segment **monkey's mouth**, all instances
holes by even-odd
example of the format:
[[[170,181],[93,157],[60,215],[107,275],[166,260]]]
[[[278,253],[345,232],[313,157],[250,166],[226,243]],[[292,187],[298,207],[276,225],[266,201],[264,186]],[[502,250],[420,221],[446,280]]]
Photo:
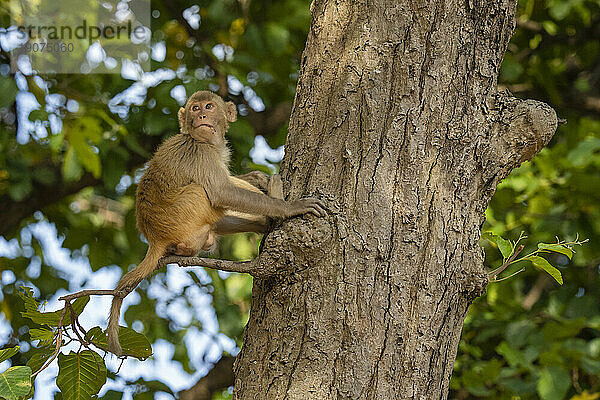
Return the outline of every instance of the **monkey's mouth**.
[[[214,129],[213,125],[205,123],[201,123],[201,124],[195,126],[195,128],[207,127],[213,129]]]

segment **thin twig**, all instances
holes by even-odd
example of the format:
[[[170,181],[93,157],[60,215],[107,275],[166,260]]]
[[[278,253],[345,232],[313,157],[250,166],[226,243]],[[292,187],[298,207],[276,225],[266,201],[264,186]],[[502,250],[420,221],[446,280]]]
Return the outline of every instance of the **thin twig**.
[[[51,358],[37,371],[30,376],[33,378],[50,365],[57,356],[58,356],[62,342],[62,325],[64,318],[66,314],[66,306],[62,311],[59,321],[58,326],[57,341],[55,350]]]
[[[87,335],[87,332],[81,325],[78,320],[78,318],[76,318],[75,321],[77,325],[79,330],[82,332],[84,337],[88,336]]]
[[[490,281],[496,283],[510,278],[524,271],[525,269],[525,267],[522,268],[514,273],[506,277],[499,279],[494,279]]]
[[[70,301],[74,299],[91,295],[114,295],[114,290],[98,290],[88,289],[86,290],[82,290],[82,291],[60,297],[59,300],[68,301]]]
[[[70,311],[71,317],[71,325],[74,332],[83,346],[84,346],[89,350],[91,350],[87,342],[80,334],[76,326],[77,316],[70,302],[66,300],[66,307],[68,307]]]
[[[119,373],[121,368],[123,365],[126,358],[127,357],[120,357],[120,359],[121,361],[117,370],[115,373],[117,374]]]
[[[520,252],[524,249],[525,245],[520,245],[514,252],[506,261],[505,263],[498,268],[492,271],[488,274],[488,276],[494,278],[501,273],[513,262]]]

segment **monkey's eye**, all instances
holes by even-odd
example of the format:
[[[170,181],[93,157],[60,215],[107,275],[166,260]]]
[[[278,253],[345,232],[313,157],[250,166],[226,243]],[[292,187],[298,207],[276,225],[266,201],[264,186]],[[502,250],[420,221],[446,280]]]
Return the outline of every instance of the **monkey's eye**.
[[[192,106],[192,111],[197,111],[201,108],[197,105],[193,105],[195,106]]]
[[[207,103],[205,107],[205,109],[211,109],[213,108],[213,104],[211,103]]]

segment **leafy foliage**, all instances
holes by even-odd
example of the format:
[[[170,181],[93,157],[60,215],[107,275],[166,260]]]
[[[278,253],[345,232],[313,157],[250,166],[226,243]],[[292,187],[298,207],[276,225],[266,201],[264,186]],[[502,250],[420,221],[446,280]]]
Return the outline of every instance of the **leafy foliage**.
[[[32,320],[34,323],[49,326],[57,327],[61,321],[62,309],[54,312],[38,312],[39,305],[33,297],[33,290],[27,287],[23,287],[23,291],[19,293],[22,300],[23,300],[25,311],[21,312],[22,316],[26,317]],[[85,296],[77,299],[73,302],[72,307],[76,316],[78,316],[83,310],[85,306],[89,301],[89,296]],[[71,323],[71,313],[66,313],[62,321],[62,325],[67,325]],[[34,330],[32,335],[40,335],[44,336],[44,334],[38,330]],[[36,336],[31,338],[35,340],[40,338]]]
[[[513,278],[488,286],[487,293],[473,304],[466,319],[453,376],[449,398],[462,399],[590,399],[600,397],[600,328],[599,322],[600,286],[598,271],[600,228],[600,186],[600,150],[597,143],[600,138],[599,106],[594,100],[600,96],[600,47],[596,39],[600,33],[600,4],[591,1],[555,0],[551,1],[521,0],[518,7],[517,28],[502,65],[501,83],[519,97],[540,99],[552,105],[568,124],[560,126],[550,145],[530,162],[524,164],[501,183],[486,213],[486,225],[482,228],[507,239],[518,240],[521,231],[528,232],[527,244],[541,243],[536,248],[524,248],[525,255],[540,249],[553,251],[530,261],[564,280],[563,284],[529,269]],[[578,248],[575,257],[570,249],[553,245],[555,236],[576,240],[577,234],[589,240],[589,244]],[[507,258],[485,244],[487,265],[501,265]],[[509,267],[504,274],[510,275],[521,268],[522,264]]]
[[[188,93],[207,87],[228,95],[237,105],[241,118],[231,126],[229,138],[233,152],[232,170],[239,173],[258,167],[247,157],[255,135],[262,134],[273,148],[283,144],[287,131],[287,114],[294,95],[300,59],[310,21],[308,2],[300,0],[260,1],[198,1],[200,23],[196,29],[182,15],[188,1],[153,1],[152,43],[165,45],[165,58],[153,60],[152,70],[166,72],[169,77],[150,84],[116,75],[39,76],[35,74],[7,75],[8,57],[0,51],[0,233],[13,249],[0,259],[2,275],[2,314],[13,330],[3,354],[9,354],[21,378],[20,394],[25,390],[27,366],[35,373],[55,356],[61,357],[61,391],[67,376],[73,378],[77,359],[100,374],[82,382],[79,392],[63,392],[62,396],[92,396],[104,376],[114,377],[97,358],[105,346],[104,334],[98,326],[81,333],[90,348],[65,355],[55,353],[59,331],[73,336],[70,310],[65,313],[62,328],[58,327],[62,311],[42,312],[34,296],[47,301],[56,293],[82,285],[93,275],[67,273],[55,259],[38,227],[46,226],[69,253],[68,263],[87,258],[92,272],[109,271],[114,264],[124,271],[141,260],[146,247],[135,228],[134,200],[135,182],[145,161],[163,139],[177,132],[178,101],[170,94],[177,87]],[[512,278],[490,285],[486,295],[475,302],[466,319],[449,398],[464,399],[596,399],[600,390],[600,287],[597,268],[600,257],[600,178],[600,84],[600,4],[591,0],[520,0],[517,29],[501,68],[501,84],[518,96],[548,101],[569,124],[562,125],[549,147],[502,182],[486,214],[486,265],[501,266],[515,253],[520,231],[529,232],[527,243],[541,243],[536,247],[522,249],[531,259],[509,264],[502,277],[509,276],[526,264],[539,267],[553,278],[529,268]],[[210,351],[195,355],[184,339],[191,332],[201,332],[218,343],[195,312],[187,321],[174,318],[171,307],[194,311],[198,296],[208,295],[221,331],[241,345],[243,327],[248,317],[252,280],[248,276],[190,271],[182,287],[170,289],[164,271],[154,275],[151,285],[162,288],[162,298],[149,295],[148,284],[138,291],[140,301],[125,311],[125,323],[141,325],[140,334],[126,328],[120,338],[129,355],[143,359],[149,356],[149,344],[161,339],[173,344],[173,360],[188,373],[194,373]],[[247,259],[257,254],[258,240],[254,234],[221,239],[218,258]],[[125,383],[137,387],[136,398],[150,398],[154,392],[173,393],[163,382],[139,380]],[[591,243],[578,249],[576,258],[568,247],[554,243],[555,235],[576,242],[577,232]],[[17,115],[17,95],[29,95],[37,105],[26,115]],[[76,317],[82,313],[88,299],[82,297],[72,303]],[[127,100],[123,93],[134,87],[141,93],[135,100]],[[111,389],[102,398],[120,398],[123,393]],[[227,389],[216,397],[231,398]]]

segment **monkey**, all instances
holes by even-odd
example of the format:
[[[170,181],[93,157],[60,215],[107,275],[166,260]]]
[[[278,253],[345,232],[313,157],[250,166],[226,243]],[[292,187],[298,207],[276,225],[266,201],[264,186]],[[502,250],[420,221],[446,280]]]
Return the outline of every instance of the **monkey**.
[[[209,249],[214,244],[214,235],[248,231],[265,232],[264,217],[285,218],[308,213],[323,218],[326,214],[322,201],[312,198],[289,201],[267,196],[261,190],[242,179],[231,176],[228,166],[230,155],[225,136],[230,124],[238,119],[235,103],[225,101],[215,93],[208,91],[198,91],[192,95],[178,112],[180,132],[162,143],[149,162],[136,190],[136,226],[148,242],[147,253],[138,266],[124,275],[118,283],[114,292],[107,331],[108,335],[108,350],[119,356],[123,354],[118,337],[118,322],[123,298],[137,287],[140,282],[154,272],[160,259],[167,254],[190,256],[198,254],[201,249]],[[244,177],[249,180],[257,180],[258,175],[250,173]],[[251,219],[248,215],[257,216]]]

